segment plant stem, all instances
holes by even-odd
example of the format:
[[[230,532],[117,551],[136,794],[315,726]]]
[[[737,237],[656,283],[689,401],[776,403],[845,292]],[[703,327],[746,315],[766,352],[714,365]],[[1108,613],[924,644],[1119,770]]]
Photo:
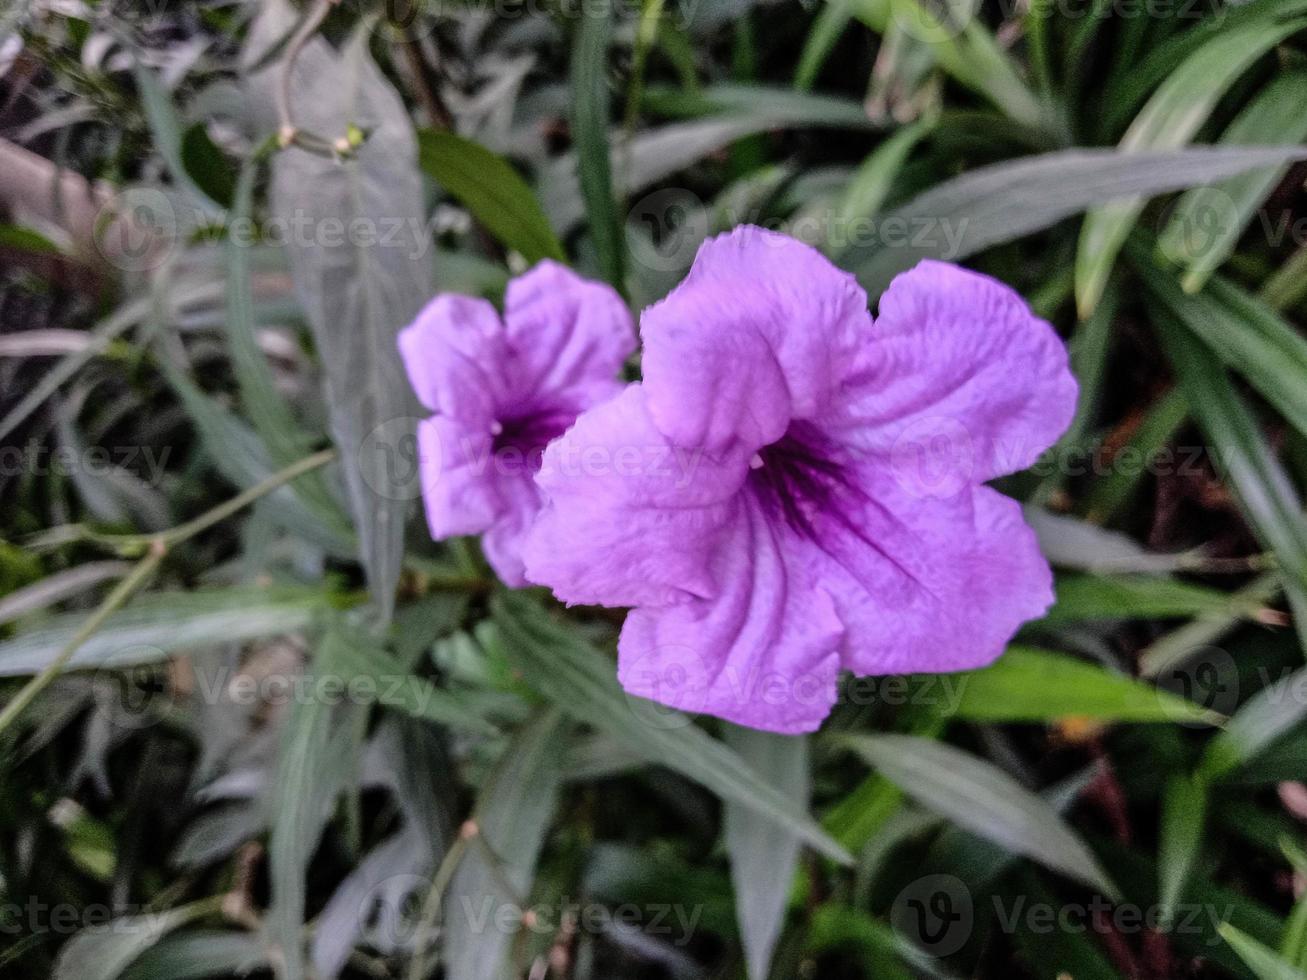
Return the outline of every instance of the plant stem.
[[[122,546],[135,547],[143,544],[148,550],[109,594],[50,663],[27,683],[0,713],[0,733],[4,732],[57,677],[79,649],[104,623],[108,617],[126,603],[137,590],[147,582],[172,547],[193,537],[296,478],[335,459],[337,454],[334,448],[316,453],[292,464],[195,519],[154,535],[142,536],[129,535],[106,537],[107,540]]]

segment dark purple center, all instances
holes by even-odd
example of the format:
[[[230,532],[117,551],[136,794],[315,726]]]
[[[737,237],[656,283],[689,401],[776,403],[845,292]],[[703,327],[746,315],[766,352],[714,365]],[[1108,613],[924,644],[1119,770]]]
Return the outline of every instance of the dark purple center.
[[[492,451],[497,458],[512,456],[538,460],[548,443],[563,433],[575,419],[575,413],[557,409],[539,409],[499,420],[499,427],[494,437]]]
[[[812,519],[820,514],[834,514],[841,510],[840,499],[850,488],[847,476],[819,431],[808,423],[799,421],[793,423],[781,439],[763,448],[754,460],[749,479],[760,500],[774,513],[796,530],[812,539],[817,538]]]

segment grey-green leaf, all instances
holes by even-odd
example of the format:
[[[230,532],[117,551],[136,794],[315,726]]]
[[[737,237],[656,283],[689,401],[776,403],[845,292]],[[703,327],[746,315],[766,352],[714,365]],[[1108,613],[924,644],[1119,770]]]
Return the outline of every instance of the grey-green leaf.
[[[727,802],[724,808],[724,833],[735,896],[736,912],[750,980],[766,980],[776,942],[780,934],[798,860],[801,841],[793,832],[739,803]],[[733,748],[748,765],[790,799],[807,806],[810,794],[808,742],[805,736],[785,736],[727,724],[723,733],[726,744]]]
[[[784,826],[823,854],[847,864],[852,860],[844,849],[817,825],[803,809],[756,774],[737,754],[693,724],[688,717],[626,694],[617,682],[614,666],[583,639],[553,623],[524,596],[509,594],[496,597],[492,605],[504,651],[521,671],[525,680],[550,700],[579,719],[614,735],[654,762],[661,763],[710,789],[724,800],[740,803]]]
[[[839,735],[837,743],[853,751],[920,804],[977,835],[1094,887],[1110,898],[1117,895],[1116,888],[1089,848],[1062,820],[1053,806],[991,763],[945,743],[910,735]]]
[[[536,863],[558,800],[568,721],[557,708],[540,711],[506,746],[499,764],[478,799],[473,816],[479,828],[479,840],[474,840],[453,878],[444,908],[446,976],[451,980],[490,980],[504,975],[505,956],[517,930],[517,917],[511,932],[502,930],[504,907],[515,907],[530,894]]]
[[[958,261],[981,250],[1041,231],[1094,205],[1121,198],[1178,190],[1307,156],[1307,150],[1292,148],[1262,148],[1207,147],[1161,152],[1122,153],[1114,150],[1070,149],[982,167],[936,186],[887,214],[877,225],[882,231],[875,241],[860,243],[836,255],[837,263],[856,274],[870,295],[878,296],[893,277],[927,257]]]
[[[222,589],[168,592],[146,595],[114,614],[78,648],[67,669],[116,668],[161,661],[174,652],[291,633],[304,629],[326,605],[326,596],[320,591],[291,587],[260,588],[237,587]],[[0,643],[0,676],[18,676],[37,673],[49,663],[85,622],[85,614],[62,614],[50,618],[45,624]]]
[[[354,125],[368,137],[346,160],[336,160],[294,146],[275,155],[270,193],[272,212],[289,229],[287,245],[296,292],[306,315],[323,365],[332,435],[340,451],[350,507],[359,538],[361,559],[382,621],[390,619],[402,556],[404,520],[417,483],[412,460],[415,405],[398,355],[397,335],[433,293],[429,238],[422,220],[424,211],[414,129],[403,102],[368,54],[366,33],[356,32],[339,55],[321,37],[310,40],[299,54],[293,71],[291,109],[297,127],[333,141]],[[295,13],[283,0],[267,0],[250,33],[247,49],[256,55],[268,49],[294,21]],[[249,89],[266,114],[281,62],[251,76]]]

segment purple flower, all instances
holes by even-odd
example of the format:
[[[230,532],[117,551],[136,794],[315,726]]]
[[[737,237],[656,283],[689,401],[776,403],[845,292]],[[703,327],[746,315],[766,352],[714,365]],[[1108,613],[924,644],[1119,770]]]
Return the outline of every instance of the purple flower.
[[[410,381],[421,402],[435,413],[417,426],[420,476],[428,524],[434,539],[485,532],[483,544],[487,559],[507,585],[523,585],[521,541],[542,501],[533,480],[546,444],[570,426],[580,412],[613,396],[622,387],[615,377],[636,343],[628,308],[610,287],[582,279],[558,263],[544,261],[508,284],[503,320],[487,300],[457,295],[441,295],[431,301],[399,336],[399,347]]]
[[[782,235],[749,226],[704,243],[685,282],[642,316],[644,382],[584,414],[548,448],[537,481],[549,498],[525,544],[526,574],[569,603],[631,606],[619,642],[619,678],[630,694],[776,732],[815,730],[835,702],[840,668],[860,675],[964,670],[993,662],[1022,621],[1042,615],[1052,600],[1050,571],[1016,502],[982,484],[1030,465],[1068,426],[1077,396],[1063,344],[1012,290],[986,277],[940,262],[924,262],[891,283],[874,327],[862,289],[812,249]],[[643,465],[623,471],[614,463],[623,452]]]

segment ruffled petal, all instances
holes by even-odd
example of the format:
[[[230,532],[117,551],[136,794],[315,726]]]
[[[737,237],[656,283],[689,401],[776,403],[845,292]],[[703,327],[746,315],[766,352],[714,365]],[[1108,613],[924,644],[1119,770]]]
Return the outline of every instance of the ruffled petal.
[[[990,278],[943,262],[925,261],[895,279],[882,297],[873,335],[859,350],[859,369],[846,380],[846,394],[824,425],[845,440],[886,456],[902,483],[922,497],[947,497],[990,479],[1027,468],[1067,429],[1076,408],[1077,386],[1069,371],[1066,347],[1047,322],[1037,318],[1017,292]]]
[[[439,540],[453,536],[481,533],[493,525],[501,510],[501,496],[496,486],[492,462],[492,440],[487,427],[474,427],[449,416],[435,416],[418,423],[417,432],[421,485],[426,516],[433,539]]]
[[[494,306],[482,299],[445,293],[430,301],[411,324],[400,332],[398,341],[402,359],[412,386],[422,404],[434,411],[472,421],[489,423],[503,404],[512,402],[513,390],[505,371],[510,359],[504,329]]]
[[[738,457],[721,458],[672,446],[651,422],[643,386],[635,384],[614,399],[583,413],[572,428],[549,445],[536,481],[547,499],[524,546],[528,580],[549,586],[560,599],[569,603],[622,606],[648,603],[662,605],[713,594],[717,588],[708,568],[717,538],[734,511],[733,497],[747,471],[747,461]]]
[[[611,381],[635,348],[636,336],[630,313],[619,295],[609,285],[581,278],[560,263],[545,260],[509,283],[505,298],[505,319],[508,341],[514,357],[514,381],[521,389],[539,393],[555,392],[596,381]]]
[[[812,418],[825,412],[850,366],[850,354],[871,326],[865,294],[856,282],[813,249],[789,237],[751,226],[744,226],[703,244],[686,279],[664,300],[642,313],[643,367],[652,413],[660,429],[676,444],[720,451],[736,440],[754,450],[781,437],[793,418]]]
[[[500,503],[497,517],[482,539],[482,550],[488,562],[502,581],[511,588],[519,588],[528,584],[524,570],[523,549],[525,538],[541,505],[541,494],[529,473],[521,472],[501,476],[497,483]]]
[[[662,608],[637,608],[628,615],[619,640],[619,680],[628,693],[691,712],[711,714],[750,727],[787,734],[817,729],[836,701],[842,626],[830,596],[808,576],[784,530],[774,526],[753,494],[743,493],[736,518],[714,548],[713,574],[722,591],[713,597]]]
[[[949,499],[922,500],[907,494],[895,479],[870,466],[853,477],[857,485],[811,521],[811,534],[803,542],[813,573],[832,596],[848,635],[841,655],[844,667],[858,674],[958,671],[982,667],[998,657],[1020,625],[1043,614],[1053,601],[1051,572],[1017,502],[987,487],[974,487]]]

